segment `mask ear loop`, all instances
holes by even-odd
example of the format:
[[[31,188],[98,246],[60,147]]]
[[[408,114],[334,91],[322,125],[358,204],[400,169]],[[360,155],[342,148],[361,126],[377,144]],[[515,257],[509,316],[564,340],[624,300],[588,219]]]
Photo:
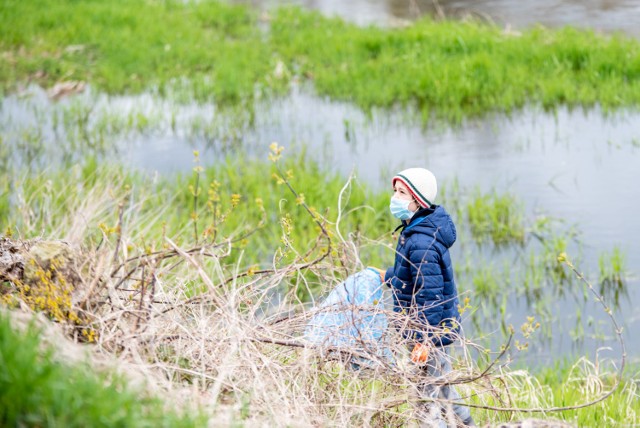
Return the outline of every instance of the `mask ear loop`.
[[[420,204],[414,196],[413,201],[416,204],[417,208],[415,212],[414,213],[418,211],[423,208]]]

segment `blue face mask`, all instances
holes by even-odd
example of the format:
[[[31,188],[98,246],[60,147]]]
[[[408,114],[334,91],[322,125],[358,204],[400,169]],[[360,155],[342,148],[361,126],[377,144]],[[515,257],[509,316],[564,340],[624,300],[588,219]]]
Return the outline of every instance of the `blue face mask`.
[[[407,220],[411,218],[414,213],[408,209],[409,204],[413,201],[409,200],[405,200],[392,197],[390,201],[390,210],[393,216],[401,220]]]

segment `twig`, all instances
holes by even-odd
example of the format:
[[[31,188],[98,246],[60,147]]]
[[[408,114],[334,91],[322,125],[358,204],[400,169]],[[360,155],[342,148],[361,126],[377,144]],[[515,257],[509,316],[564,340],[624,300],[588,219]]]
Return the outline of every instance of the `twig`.
[[[118,236],[115,247],[113,255],[113,263],[117,262],[117,258],[122,239],[123,231],[123,220],[124,206],[124,202],[120,202],[118,205],[119,209],[119,217],[117,227],[117,232]]]

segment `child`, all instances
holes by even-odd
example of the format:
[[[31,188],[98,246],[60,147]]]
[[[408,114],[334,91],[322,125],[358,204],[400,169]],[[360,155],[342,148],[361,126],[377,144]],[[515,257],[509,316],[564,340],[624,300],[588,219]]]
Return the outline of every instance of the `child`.
[[[394,311],[409,315],[411,324],[402,332],[413,348],[412,361],[424,364],[423,368],[431,378],[442,376],[451,371],[451,365],[444,347],[454,342],[460,327],[460,317],[458,309],[458,298],[451,260],[448,250],[456,240],[456,228],[450,216],[443,207],[434,204],[437,193],[436,177],[429,170],[422,168],[410,168],[399,173],[392,178],[393,194],[390,203],[391,213],[402,222],[397,246],[394,266],[384,272],[383,280],[393,291]],[[430,398],[454,401],[461,398],[452,386],[422,385],[422,393]],[[467,407],[453,404],[453,410],[465,426],[476,426]],[[435,418],[441,426],[447,426],[440,416],[440,407],[431,405],[426,401],[425,410],[432,410],[437,407]]]

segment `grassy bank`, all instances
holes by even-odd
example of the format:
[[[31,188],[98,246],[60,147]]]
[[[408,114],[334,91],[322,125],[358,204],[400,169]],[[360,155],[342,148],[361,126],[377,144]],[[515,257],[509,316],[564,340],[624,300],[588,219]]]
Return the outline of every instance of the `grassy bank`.
[[[263,82],[274,64],[268,51],[264,49],[254,15],[245,8],[226,5],[215,2],[169,2],[119,1],[105,2],[93,1],[77,3],[72,1],[54,2],[40,1],[28,2],[6,1],[1,10],[0,39],[5,60],[0,67],[0,79],[5,87],[27,80],[49,86],[60,80],[83,80],[109,93],[138,92],[155,88],[163,93],[167,84],[177,79],[173,86],[180,88],[183,82],[189,89],[191,95],[217,99],[220,103],[235,102],[253,95],[255,85]]]
[[[203,427],[205,419],[196,415],[182,415],[166,410],[164,402],[130,386],[125,376],[107,372],[98,372],[89,364],[61,360],[51,345],[43,345],[40,333],[34,325],[22,330],[13,325],[3,308],[0,312],[0,426],[11,426],[84,427],[88,426],[165,427]]]
[[[364,28],[295,8],[277,11],[261,31],[256,15],[249,9],[212,2],[77,2],[8,1],[1,10],[0,49],[5,60],[0,63],[0,79],[5,90],[27,80],[47,86],[62,80],[82,80],[110,93],[135,92],[152,89],[178,97],[215,100],[224,105],[253,100],[256,94],[283,93],[293,76],[312,82],[319,93],[354,102],[363,107],[405,105],[417,107],[425,120],[434,115],[454,121],[491,111],[511,111],[531,102],[549,108],[561,105],[602,106],[606,109],[637,105],[640,99],[640,42],[618,36],[604,36],[568,28],[560,30],[534,29],[520,33],[506,32],[484,23],[422,20],[404,29]]]
[[[154,178],[91,162],[66,171],[10,179],[13,192],[7,199],[0,224],[15,237],[61,238],[79,250],[80,273],[87,276],[77,292],[86,297],[84,304],[66,303],[61,317],[48,306],[38,304],[39,288],[27,289],[4,282],[1,288],[5,304],[16,309],[18,298],[66,326],[81,341],[93,343],[97,350],[148,364],[151,371],[174,387],[190,387],[211,397],[205,413],[219,416],[220,405],[231,403],[233,418],[255,424],[286,425],[298,421],[327,425],[374,420],[384,424],[402,424],[413,420],[410,392],[416,381],[410,365],[368,374],[353,372],[319,354],[286,345],[298,336],[310,316],[307,299],[320,297],[348,274],[366,265],[385,266],[392,255],[390,230],[395,225],[387,211],[388,193],[373,193],[355,182],[345,186],[345,179],[327,173],[303,158],[283,158],[275,162],[233,161],[176,178]],[[459,226],[462,259],[457,258],[459,285],[470,299],[467,316],[483,325],[477,337],[490,333],[490,345],[503,341],[489,320],[505,314],[506,299],[495,297],[522,294],[520,275],[535,274],[530,283],[531,295],[540,311],[568,290],[551,275],[560,273],[556,251],[566,251],[566,241],[549,239],[547,245],[537,245],[530,232],[561,236],[544,221],[527,220],[520,202],[513,195],[483,195],[478,191],[450,188],[443,191],[442,203],[451,206]],[[524,408],[578,404],[612,387],[613,370],[573,372],[563,366],[535,376],[521,371],[494,371],[476,383],[459,387],[479,405]],[[623,388],[599,407],[552,415],[578,423],[635,421],[637,411],[635,374],[627,374]],[[482,246],[494,262],[506,245],[534,252],[530,263],[505,275],[500,266],[484,263],[475,248]],[[473,358],[457,355],[457,365],[463,375],[480,374],[497,351],[477,339],[481,352],[472,351]],[[475,409],[474,414],[481,423],[526,418],[524,413]],[[526,351],[527,342],[535,343],[533,321],[516,333],[513,356]],[[361,408],[372,405],[381,411],[373,417]],[[538,319],[551,330],[554,317]],[[405,395],[401,406],[384,407]],[[54,267],[44,278],[60,277]],[[393,344],[400,356],[404,347],[400,341]],[[597,386],[593,393],[580,394],[591,385]]]
[[[609,361],[592,362],[586,359],[576,361],[557,360],[553,367],[549,367],[536,374],[532,374],[525,368],[509,371],[504,378],[505,383],[512,386],[510,393],[504,393],[499,399],[483,401],[473,400],[478,405],[485,405],[501,407],[513,406],[523,408],[537,406],[543,407],[579,405],[595,398],[604,391],[608,390],[615,383],[614,368]],[[492,410],[475,410],[474,415],[479,421],[490,421],[494,424],[530,417],[547,420],[553,427],[553,421],[562,421],[578,427],[596,426],[613,427],[628,424],[633,426],[640,421],[640,405],[638,401],[638,366],[628,369],[624,380],[614,394],[602,402],[591,406],[556,413],[550,412],[544,416],[540,413],[527,414],[511,413],[497,413]]]
[[[280,426],[282,422],[264,413],[264,404],[249,391],[232,391],[242,385],[235,385],[215,402],[181,415],[167,409],[161,400],[130,386],[126,374],[114,374],[112,370],[96,369],[88,361],[80,363],[62,359],[51,344],[43,345],[43,340],[52,340],[32,325],[27,329],[17,328],[4,311],[0,317],[0,410],[0,422],[8,426],[60,426],[203,427],[226,420],[218,413],[231,412],[234,423],[250,425],[262,421]],[[525,370],[504,370],[498,378],[505,388],[491,388],[501,399],[482,393],[486,385],[458,387],[463,394],[480,394],[470,400],[472,404],[504,407],[508,405],[525,409],[540,406],[561,406],[581,403],[611,388],[614,378],[609,375],[609,364],[596,365],[586,360],[558,363],[534,377]],[[329,404],[317,406],[320,413],[316,420],[328,424],[339,419],[339,413],[361,421],[362,414],[349,408],[361,400],[378,400],[387,395],[397,397],[407,394],[407,385],[387,385],[384,377],[345,372],[336,365],[315,371],[308,367],[299,372],[296,381],[285,386],[288,375],[284,365],[273,381],[294,392],[300,385],[300,377],[315,387],[323,386],[327,397],[341,397],[344,407],[338,411]],[[623,424],[637,424],[639,419],[638,375],[637,367],[629,369],[619,389],[606,401],[591,407],[546,415],[472,409],[476,422],[495,424],[534,417],[551,421],[565,421],[577,426],[594,426],[611,427]],[[165,364],[165,370],[176,370],[170,382],[173,388],[194,388],[193,384],[198,375],[213,374],[209,370],[199,373],[184,350],[162,344],[156,351],[162,359],[154,365]],[[406,405],[393,414],[378,417],[377,421],[405,423],[411,419],[410,408]],[[262,348],[258,355],[254,347],[250,358],[242,358],[242,364],[251,363],[256,355],[270,360],[274,358],[273,350]],[[211,348],[211,354],[223,353],[223,348]],[[172,364],[181,360],[182,373]],[[284,421],[291,409],[281,409]],[[58,347],[74,345],[57,342]],[[146,380],[153,384],[154,378]],[[155,389],[160,385],[149,385]]]
[[[419,380],[410,363],[358,371],[318,349],[303,349],[293,346],[310,314],[299,304],[282,306],[269,317],[255,317],[258,310],[283,278],[297,277],[303,283],[313,278],[293,266],[282,266],[267,275],[244,276],[235,274],[233,282],[223,282],[224,275],[234,275],[233,267],[220,264],[221,258],[207,254],[175,255],[162,261],[163,253],[151,252],[117,291],[107,291],[120,286],[122,277],[107,274],[119,263],[112,260],[117,240],[109,240],[99,249],[87,248],[76,261],[87,267],[87,274],[103,278],[82,307],[80,321],[62,321],[53,329],[82,327],[94,333],[80,336],[87,350],[115,357],[138,366],[155,389],[182,390],[181,399],[191,404],[204,399],[200,417],[184,418],[162,409],[161,403],[127,387],[125,379],[90,369],[86,364],[61,363],[49,346],[42,350],[40,340],[53,340],[32,330],[18,332],[6,319],[0,316],[0,381],[7,384],[0,391],[1,419],[9,425],[17,423],[73,426],[122,424],[128,426],[206,426],[207,416],[210,420],[269,426],[311,425],[338,426],[345,422],[404,425],[415,420],[413,390]],[[455,349],[456,376],[471,376],[477,380],[456,386],[474,407],[472,412],[477,422],[492,424],[529,418],[530,414],[517,409],[578,406],[610,391],[618,377],[614,363],[608,360],[557,363],[537,375],[505,365],[489,371],[488,359],[474,357],[485,350],[474,344],[472,360]],[[627,370],[617,391],[601,404],[563,412],[538,412],[534,416],[548,420],[565,420],[578,426],[636,424],[640,410],[637,398],[637,367]],[[149,268],[157,279],[151,297],[145,297],[145,273]],[[401,362],[405,359],[403,341],[391,333],[390,343]],[[325,287],[335,283],[335,278],[319,275]],[[203,289],[196,297],[188,291],[199,287]],[[57,347],[72,346],[56,338]],[[87,293],[87,287],[79,284],[79,293]],[[326,273],[330,267],[315,266]],[[110,294],[110,305],[102,304]],[[494,407],[513,409],[498,412]]]

